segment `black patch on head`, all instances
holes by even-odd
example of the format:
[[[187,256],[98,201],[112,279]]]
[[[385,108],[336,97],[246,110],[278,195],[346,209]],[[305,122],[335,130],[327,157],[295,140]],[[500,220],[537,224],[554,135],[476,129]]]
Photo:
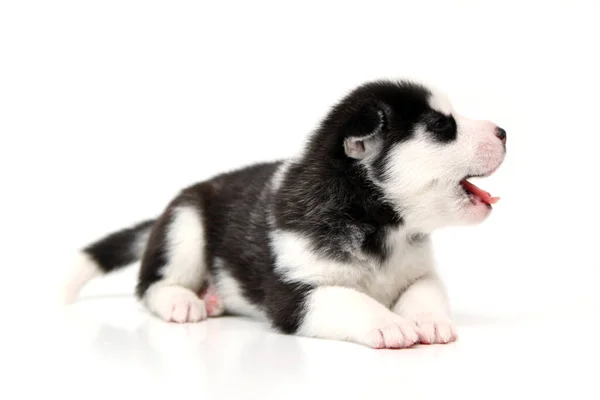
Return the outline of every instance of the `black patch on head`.
[[[279,227],[306,235],[311,239],[317,251],[323,255],[343,262],[355,261],[358,254],[365,254],[382,262],[387,258],[386,231],[402,224],[402,218],[386,200],[378,187],[374,185],[363,166],[344,152],[344,140],[353,137],[367,137],[380,143],[377,158],[372,165],[375,176],[380,177],[383,172],[385,156],[393,146],[412,137],[415,127],[431,109],[428,103],[430,91],[417,83],[378,81],[363,85],[351,92],[330,111],[309,141],[304,158],[289,169],[286,179],[275,201],[275,213]]]
[[[385,115],[383,109],[374,102],[365,105],[345,122],[343,129],[346,137],[354,137],[361,138],[370,136],[383,130],[386,124]]]
[[[397,144],[404,142],[413,137],[416,128],[424,123],[432,112],[429,102],[431,91],[421,84],[404,81],[399,82],[377,81],[361,86],[352,92],[336,107],[332,111],[321,127],[322,130],[337,130],[343,132],[340,134],[348,134],[348,132],[337,128],[337,120],[351,119],[346,114],[354,115],[351,110],[356,109],[355,113],[360,111],[367,105],[368,109],[377,109],[377,115],[384,115],[382,128],[378,135],[381,145],[381,150],[372,164],[374,176],[382,181],[390,150]],[[315,142],[322,146],[322,144],[316,137]],[[334,135],[329,135],[329,140],[333,140]]]
[[[325,117],[317,130],[308,143],[307,153],[314,157],[334,156],[336,160],[347,158],[343,151],[343,139],[350,137],[363,137],[375,132],[384,143],[384,151],[394,144],[405,140],[411,137],[415,126],[431,109],[428,103],[431,92],[425,87],[419,84],[403,81],[399,82],[389,81],[375,81],[360,86],[352,91],[337,103]]]

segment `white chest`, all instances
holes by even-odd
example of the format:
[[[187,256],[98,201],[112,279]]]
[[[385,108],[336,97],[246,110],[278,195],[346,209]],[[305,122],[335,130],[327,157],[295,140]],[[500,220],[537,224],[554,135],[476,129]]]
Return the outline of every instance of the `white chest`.
[[[385,265],[372,268],[369,278],[362,289],[369,295],[385,305],[391,307],[403,290],[404,290],[413,282],[428,272],[433,268],[431,256],[428,244],[412,244],[399,242],[394,248],[388,261]]]
[[[376,265],[367,261],[359,263],[345,263],[322,258],[311,249],[310,242],[304,237],[292,232],[278,231],[272,235],[272,244],[276,254],[276,269],[286,280],[304,282],[320,286],[325,285],[351,287],[367,294],[387,306],[392,306],[402,290],[432,268],[431,254],[428,242],[409,244],[404,235],[397,233],[390,235],[390,247],[392,251],[388,260],[384,265]]]

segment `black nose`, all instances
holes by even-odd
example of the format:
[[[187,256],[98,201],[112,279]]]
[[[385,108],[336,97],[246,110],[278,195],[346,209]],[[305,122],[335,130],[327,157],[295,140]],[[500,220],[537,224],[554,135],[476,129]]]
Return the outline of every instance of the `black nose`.
[[[503,129],[499,127],[497,127],[496,130],[496,136],[504,143],[506,143],[506,131]]]

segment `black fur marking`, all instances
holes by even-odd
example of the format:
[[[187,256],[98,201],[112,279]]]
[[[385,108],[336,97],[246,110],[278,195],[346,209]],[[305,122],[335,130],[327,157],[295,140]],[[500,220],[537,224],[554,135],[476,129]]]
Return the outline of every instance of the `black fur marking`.
[[[311,287],[305,284],[284,282],[274,269],[274,257],[269,246],[269,225],[267,212],[272,201],[272,194],[270,190],[270,180],[280,163],[275,162],[256,165],[217,176],[210,180],[189,187],[183,190],[170,205],[158,222],[150,238],[148,248],[143,260],[137,292],[140,298],[150,286],[162,278],[161,270],[167,261],[164,247],[169,218],[172,208],[179,205],[186,204],[197,208],[203,217],[206,252],[205,261],[212,276],[218,278],[217,268],[223,268],[232,276],[240,287],[243,296],[252,304],[266,312],[275,328],[287,333],[294,333],[302,321],[306,296],[310,293]],[[217,266],[214,262],[217,258],[221,261]]]
[[[267,293],[266,304],[268,304],[267,310],[267,314],[272,322],[274,327],[284,333],[292,334],[298,331],[307,311],[305,302],[307,298],[315,288],[311,286],[301,283],[286,283],[278,279],[277,284],[273,285]]]
[[[426,127],[429,132],[431,132],[433,138],[439,142],[446,143],[456,140],[457,136],[457,127],[456,122],[453,116],[447,116],[433,110],[426,119]]]
[[[274,269],[275,259],[270,247],[268,212],[273,201],[270,181],[281,162],[260,164],[218,176],[208,182],[195,186],[191,190],[201,192],[202,206],[206,222],[207,254],[209,268],[214,270],[215,266],[212,261],[217,258],[223,261],[222,267],[237,281],[244,297],[251,303],[264,310],[269,317],[274,327],[291,334],[296,331],[304,315],[304,302],[311,289],[309,285],[288,283],[283,281]]]
[[[349,118],[347,122],[344,125],[343,129],[346,133],[345,137],[353,137],[362,138],[370,136],[384,129],[386,124],[384,111],[375,104],[367,104],[361,109]]]
[[[147,220],[136,225],[111,234],[91,244],[82,250],[89,255],[98,263],[101,270],[107,273],[124,267],[139,260],[141,251],[135,248],[141,236],[150,229],[155,220]]]
[[[165,244],[167,227],[169,222],[170,212],[169,208],[157,221],[150,235],[146,249],[143,256],[136,289],[136,294],[140,299],[152,284],[158,281],[162,278],[161,271],[162,267],[166,265],[167,261]]]

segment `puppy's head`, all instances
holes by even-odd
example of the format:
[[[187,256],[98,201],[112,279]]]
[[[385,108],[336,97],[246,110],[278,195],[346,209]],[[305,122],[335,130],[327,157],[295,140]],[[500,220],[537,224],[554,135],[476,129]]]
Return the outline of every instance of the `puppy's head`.
[[[408,82],[374,82],[362,86],[350,93],[334,110],[335,118],[331,121],[338,125],[336,130],[341,133],[344,156],[363,167],[372,181],[380,188],[387,200],[397,208],[407,224],[424,231],[450,225],[476,224],[484,220],[491,211],[493,203],[497,200],[468,181],[471,177],[484,177],[493,173],[503,162],[506,150],[506,132],[493,122],[472,120],[456,112],[446,97],[420,84]]]

